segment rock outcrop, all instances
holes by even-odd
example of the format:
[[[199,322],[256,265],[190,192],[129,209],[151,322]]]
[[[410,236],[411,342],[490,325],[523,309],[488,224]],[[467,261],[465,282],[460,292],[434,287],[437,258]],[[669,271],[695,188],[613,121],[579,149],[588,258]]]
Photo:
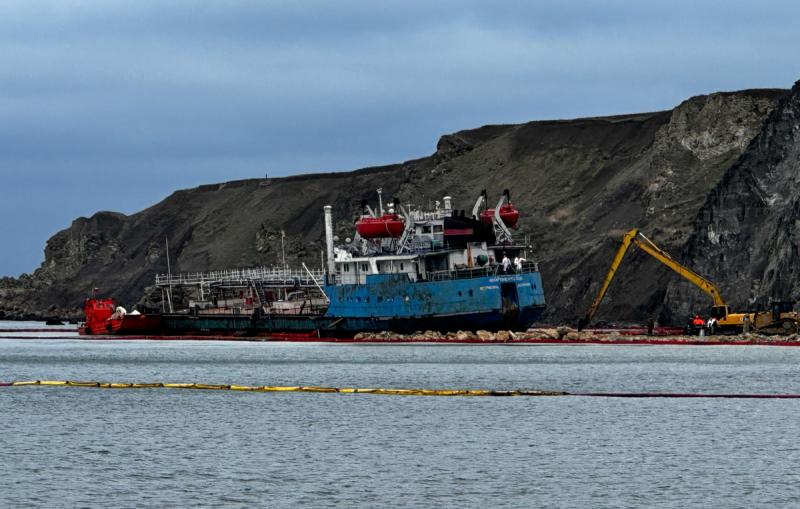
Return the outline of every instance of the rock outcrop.
[[[342,240],[350,235],[363,198],[375,202],[374,190],[382,186],[385,195],[421,205],[451,194],[458,209],[470,209],[481,189],[488,189],[490,202],[498,198],[503,189],[511,188],[513,201],[523,213],[519,240],[527,239],[532,247],[528,257],[539,260],[548,301],[547,322],[575,322],[584,312],[601,281],[623,232],[637,226],[672,253],[683,252],[688,240],[690,258],[708,248],[699,244],[697,217],[721,217],[715,206],[722,183],[736,180],[728,170],[735,161],[742,167],[759,144],[750,144],[769,118],[773,124],[783,113],[773,111],[787,92],[782,90],[751,90],[690,98],[670,111],[608,117],[489,126],[442,136],[433,155],[399,164],[348,172],[238,181],[179,191],[153,207],[129,216],[107,212],[80,219],[48,241],[43,265],[31,275],[0,279],[0,318],[74,314],[93,286],[129,305],[139,300],[158,272],[167,272],[165,239],[169,239],[169,254],[173,271],[196,271],[279,263],[282,230],[289,261],[318,267],[323,246],[322,206],[333,204],[336,230]],[[674,275],[650,259],[632,254],[609,293],[597,319],[643,321],[654,312],[672,316],[685,312],[671,292],[668,310],[661,305]],[[767,257],[760,268],[746,277],[754,295],[761,295],[766,287],[777,285],[796,255],[781,239],[793,234],[782,227],[782,238],[760,229],[762,247],[752,252],[743,234],[735,243],[733,234],[719,237],[718,267],[698,266],[717,275],[730,256]],[[761,198],[776,214],[746,210],[747,220],[793,222],[791,190],[753,186],[742,176],[738,194]],[[762,132],[763,157],[774,163],[771,173],[787,170],[796,151],[778,158],[771,152],[781,138],[794,136],[787,119],[767,142]],[[713,223],[713,239],[720,231],[733,232],[735,225]],[[733,193],[725,209],[735,210]]]
[[[798,300],[800,296],[800,270],[798,254],[800,247],[800,132],[800,81],[764,122],[760,132],[739,159],[727,171],[706,197],[693,225],[693,231],[683,251],[683,259],[691,266],[718,284],[722,294],[733,308],[739,310],[766,309],[770,300]],[[667,309],[676,316],[684,316],[693,310],[706,308],[708,298],[687,285],[672,283],[666,297]]]

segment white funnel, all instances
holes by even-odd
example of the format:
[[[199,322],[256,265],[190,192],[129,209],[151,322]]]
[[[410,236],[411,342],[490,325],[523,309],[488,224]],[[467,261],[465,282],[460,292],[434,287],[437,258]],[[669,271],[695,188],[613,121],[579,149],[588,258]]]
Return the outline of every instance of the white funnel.
[[[327,266],[329,275],[333,275],[335,271],[333,237],[332,214],[332,206],[326,205],[324,208],[324,219],[326,242]]]

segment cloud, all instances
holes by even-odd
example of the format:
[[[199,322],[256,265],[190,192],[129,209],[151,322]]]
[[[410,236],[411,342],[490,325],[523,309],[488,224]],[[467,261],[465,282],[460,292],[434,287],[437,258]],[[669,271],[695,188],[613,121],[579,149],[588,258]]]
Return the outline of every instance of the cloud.
[[[0,225],[0,237],[23,239],[0,254],[0,273],[11,274],[37,266],[45,238],[78,215],[108,207],[130,213],[170,193],[174,187],[260,175],[350,169],[405,160],[431,153],[440,134],[486,124],[667,109],[691,95],[725,89],[790,86],[798,74],[794,23],[800,8],[788,0],[772,3],[769,9],[747,2],[510,1],[501,3],[460,1],[325,2],[85,1],[17,1],[0,3],[0,203],[0,213],[37,214],[36,226]],[[123,190],[107,174],[134,175],[146,184]],[[91,191],[79,185],[50,189],[54,175],[67,175],[68,182],[93,181]],[[39,206],[11,199],[33,188],[41,198]],[[27,181],[11,178],[22,170],[31,176]]]

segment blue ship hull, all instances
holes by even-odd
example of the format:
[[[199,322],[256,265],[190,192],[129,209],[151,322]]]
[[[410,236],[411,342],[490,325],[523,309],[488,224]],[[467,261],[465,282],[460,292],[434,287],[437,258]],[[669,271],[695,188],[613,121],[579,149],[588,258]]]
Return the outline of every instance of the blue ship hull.
[[[413,332],[430,330],[442,332],[453,332],[461,330],[470,331],[481,330],[494,331],[503,330],[524,331],[540,318],[544,310],[544,306],[530,308],[520,312],[514,319],[510,319],[499,312],[473,313],[466,313],[461,315],[382,319],[378,318],[346,318],[332,330],[349,333],[390,331],[407,334]]]
[[[546,306],[540,275],[537,271],[519,274],[505,274],[436,281],[411,282],[405,274],[370,274],[363,285],[325,285],[325,292],[331,302],[325,317],[332,321],[339,320],[334,327],[339,330],[352,332],[389,330],[399,332],[434,330],[445,332],[463,330],[525,330],[540,318]]]
[[[377,331],[391,331],[402,333],[431,330],[446,332],[462,330],[526,330],[540,318],[545,308],[544,295],[539,273],[507,274],[438,281],[411,282],[406,275],[388,274],[368,275],[366,284],[331,284],[324,286],[331,303],[323,316],[303,315],[204,315],[166,314],[162,317],[162,326],[166,334],[230,334],[253,335],[281,332],[296,333],[316,332],[321,336],[351,336],[358,332]]]

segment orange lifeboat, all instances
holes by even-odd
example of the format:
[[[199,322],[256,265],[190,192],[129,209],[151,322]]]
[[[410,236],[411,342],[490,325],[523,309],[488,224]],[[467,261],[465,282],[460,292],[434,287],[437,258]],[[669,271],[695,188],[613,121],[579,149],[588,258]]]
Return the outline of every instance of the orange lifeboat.
[[[365,239],[382,238],[397,238],[401,236],[405,227],[403,219],[397,214],[385,214],[380,217],[363,217],[356,222],[356,229],[360,236]]]
[[[500,207],[500,211],[499,212],[500,218],[507,227],[516,228],[521,213],[510,203]],[[480,216],[483,223],[489,225],[491,224],[494,216],[494,209],[490,208],[483,211]]]

